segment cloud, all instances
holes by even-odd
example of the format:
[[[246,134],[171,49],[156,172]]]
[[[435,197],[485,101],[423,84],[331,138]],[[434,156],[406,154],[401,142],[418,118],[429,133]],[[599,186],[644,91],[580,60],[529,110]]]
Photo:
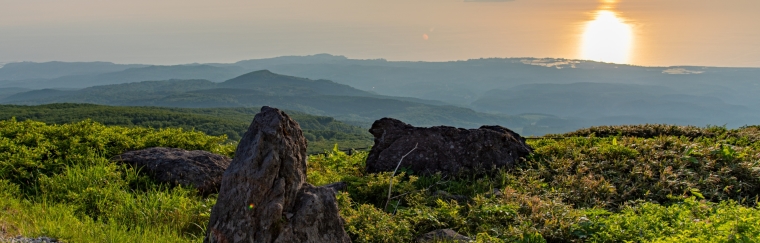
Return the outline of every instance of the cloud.
[[[514,0],[464,0],[464,2],[512,2],[516,0]]]

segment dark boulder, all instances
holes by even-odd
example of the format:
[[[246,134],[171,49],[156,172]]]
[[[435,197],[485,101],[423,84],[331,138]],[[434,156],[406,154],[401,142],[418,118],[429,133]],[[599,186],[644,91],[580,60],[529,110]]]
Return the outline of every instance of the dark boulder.
[[[268,107],[262,107],[238,145],[233,161],[223,176],[221,188],[216,204],[212,210],[204,242],[222,242],[226,243],[243,242],[351,242],[343,227],[343,220],[339,217],[334,188],[315,187],[305,182],[306,172],[306,151],[307,143],[298,124],[282,111]]]
[[[230,164],[231,159],[227,157],[200,150],[189,151],[175,148],[156,147],[140,150],[127,152],[116,157],[116,160],[130,164],[149,174],[155,181],[176,185],[191,186],[197,189],[202,195],[206,195],[218,192],[224,172]]]
[[[532,148],[527,145],[524,138],[509,129],[499,126],[483,126],[478,129],[466,129],[443,126],[439,126],[428,128],[420,128],[412,126],[392,118],[384,118],[374,122],[369,132],[373,134],[375,143],[366,160],[366,171],[372,173],[390,171],[394,171],[402,157],[416,146],[415,150],[405,158],[400,166],[419,174],[427,175],[439,172],[445,175],[457,175],[461,173],[471,173],[496,168],[511,167],[522,157],[526,156],[532,152]]]

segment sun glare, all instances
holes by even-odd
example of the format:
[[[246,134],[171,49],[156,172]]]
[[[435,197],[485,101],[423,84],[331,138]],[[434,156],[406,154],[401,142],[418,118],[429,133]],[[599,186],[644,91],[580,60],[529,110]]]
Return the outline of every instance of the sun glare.
[[[618,18],[614,12],[607,10],[598,11],[595,19],[587,23],[584,31],[581,50],[583,59],[605,62],[622,63],[627,63],[629,62],[633,41],[633,32],[631,26]]]

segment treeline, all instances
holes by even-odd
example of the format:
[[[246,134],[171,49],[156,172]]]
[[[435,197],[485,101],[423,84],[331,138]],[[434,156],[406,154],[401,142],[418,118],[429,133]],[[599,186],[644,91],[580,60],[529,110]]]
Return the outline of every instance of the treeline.
[[[102,124],[132,127],[169,128],[182,128],[186,130],[197,130],[213,136],[226,135],[231,141],[238,141],[246,131],[255,114],[259,112],[260,108],[180,108],[108,106],[88,104],[80,104],[60,103],[37,106],[0,105],[0,120],[6,120],[15,117],[17,121],[30,120],[40,121],[50,124],[65,124],[89,119]],[[365,148],[371,146],[372,138],[366,129],[346,124],[329,117],[309,115],[301,112],[287,111],[300,125],[309,144],[309,153],[321,152],[331,148],[336,142],[342,149],[355,148]]]

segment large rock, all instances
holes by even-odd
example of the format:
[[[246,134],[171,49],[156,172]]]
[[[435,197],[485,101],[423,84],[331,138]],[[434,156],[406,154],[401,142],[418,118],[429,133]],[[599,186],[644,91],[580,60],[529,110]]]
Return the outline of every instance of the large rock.
[[[461,173],[481,172],[485,170],[512,166],[521,158],[532,152],[532,148],[528,146],[520,135],[506,128],[499,126],[483,126],[478,129],[464,129],[445,126],[440,126],[428,128],[417,128],[392,118],[384,118],[374,122],[369,132],[373,134],[375,143],[366,160],[366,171],[372,173],[388,171],[393,171],[397,166],[400,159],[417,145],[417,149],[405,157],[401,165],[402,168],[411,169],[414,173],[429,175],[437,172],[441,172],[446,175],[457,175]]]
[[[222,176],[224,172],[230,164],[231,159],[227,157],[200,150],[189,151],[175,148],[155,147],[141,150],[127,152],[116,157],[116,160],[133,165],[148,173],[155,181],[172,184],[195,187],[201,194],[206,195],[218,192],[222,180]]]
[[[351,242],[343,227],[343,221],[339,216],[334,189],[322,187],[315,187],[305,182],[307,143],[298,124],[282,111],[268,107],[262,107],[238,145],[234,158],[230,166],[224,174],[217,202],[213,208],[204,242],[221,242],[225,243],[244,242]]]

